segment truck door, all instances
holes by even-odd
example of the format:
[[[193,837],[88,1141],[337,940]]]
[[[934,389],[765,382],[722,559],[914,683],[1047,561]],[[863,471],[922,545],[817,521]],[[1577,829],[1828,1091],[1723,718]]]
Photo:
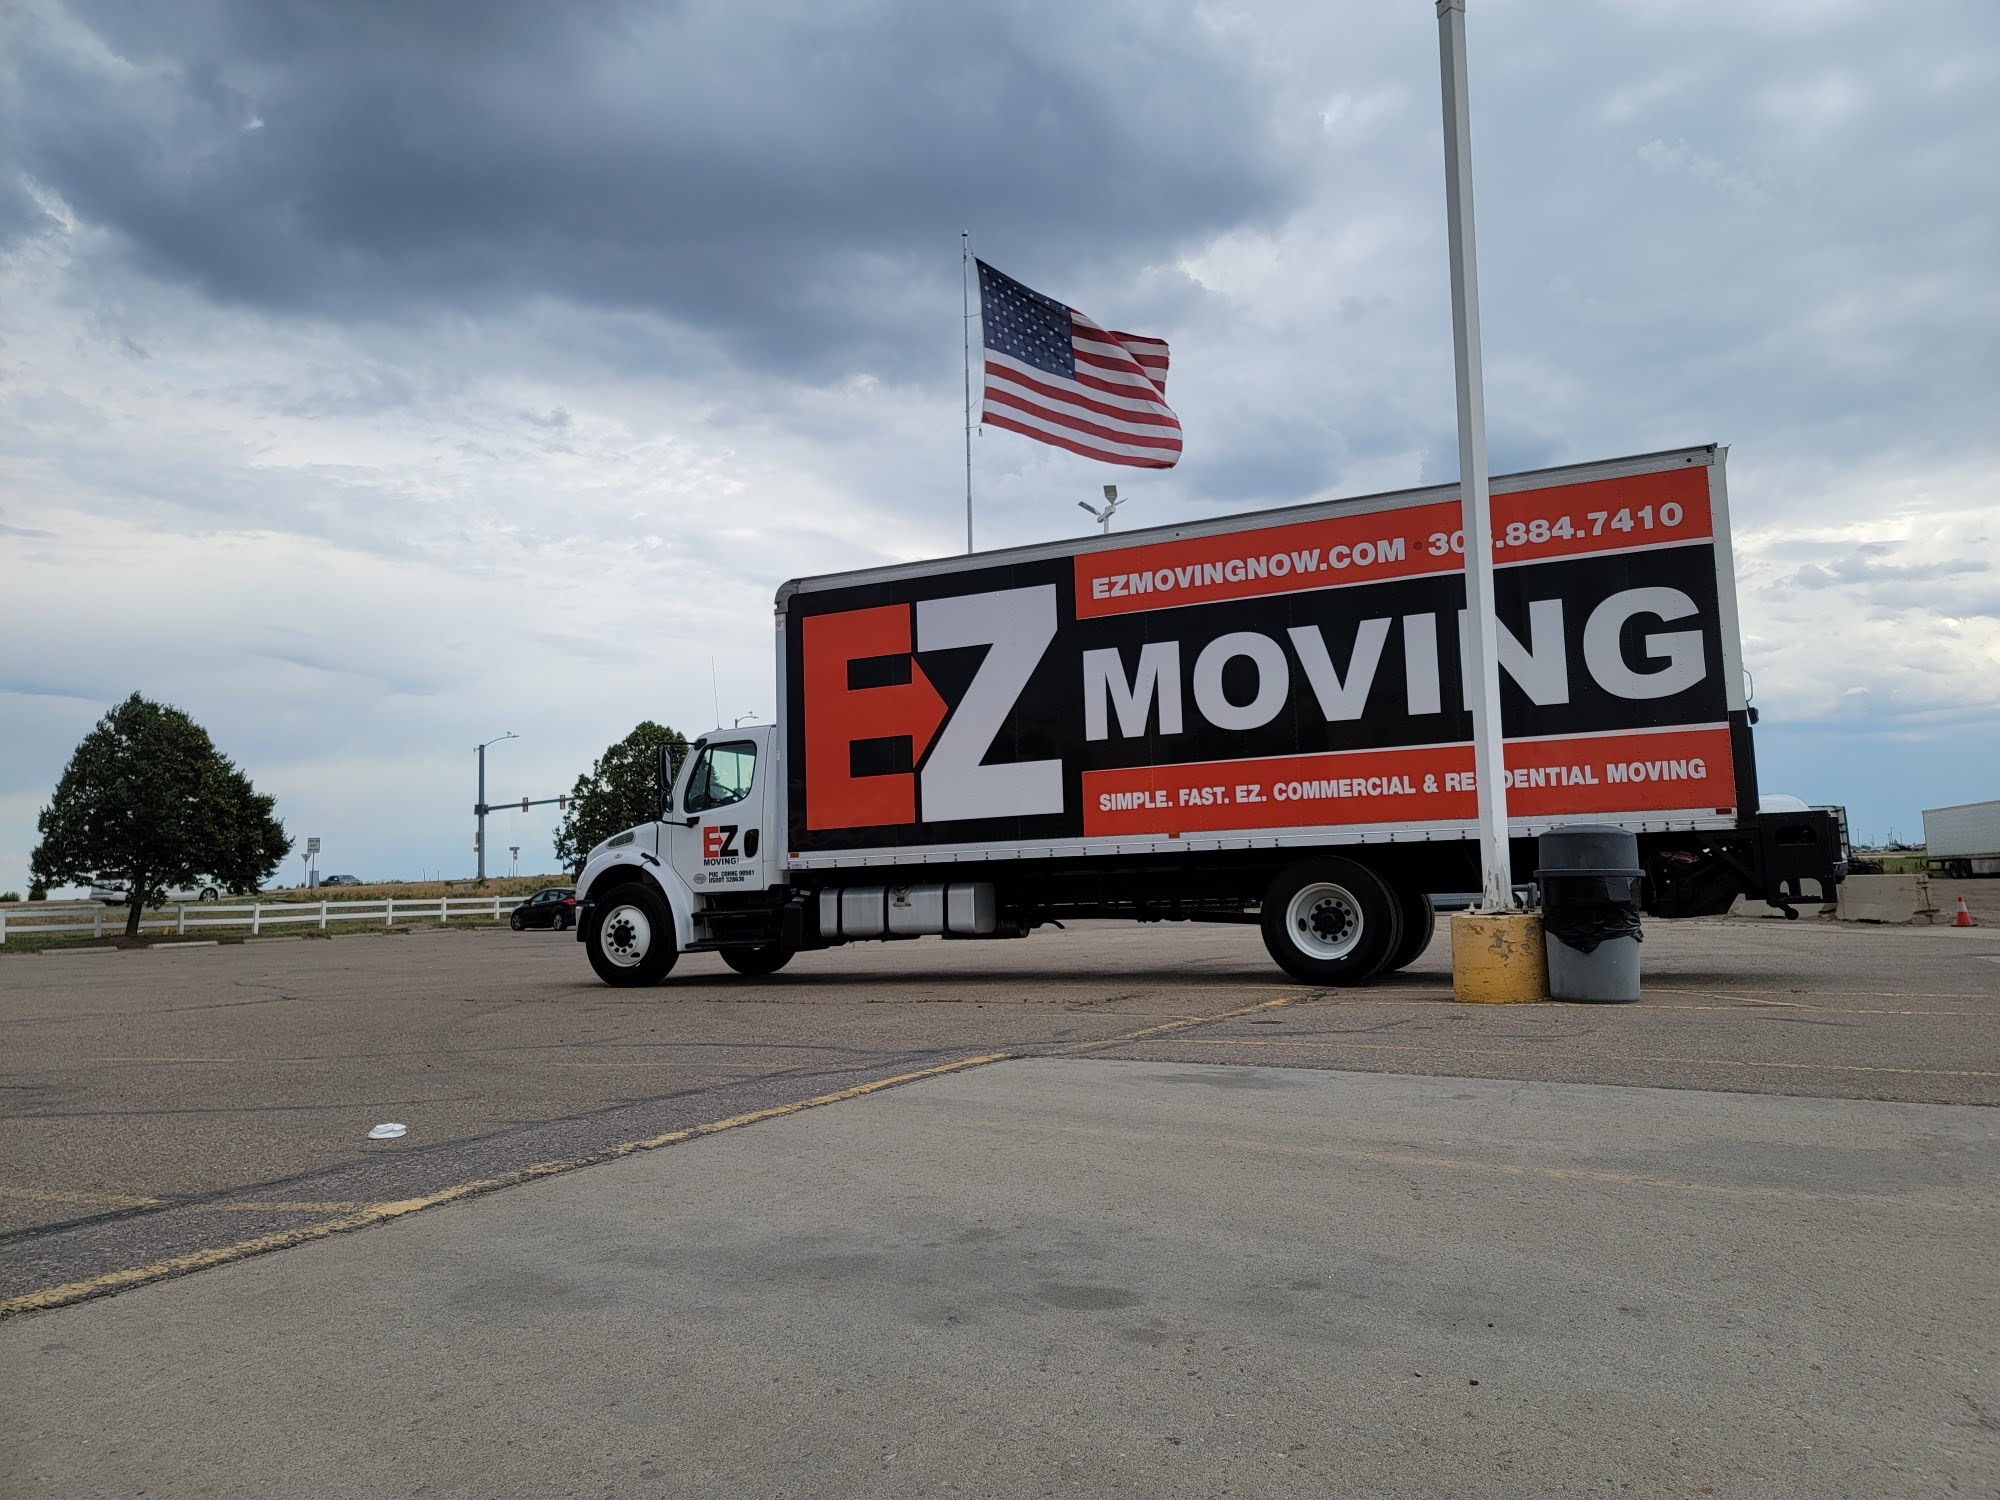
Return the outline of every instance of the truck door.
[[[745,734],[699,743],[681,790],[677,821],[685,826],[672,828],[672,865],[697,893],[717,895],[734,891],[758,891],[768,885],[773,851],[765,846],[766,813],[775,779],[775,765],[766,767],[767,736]]]

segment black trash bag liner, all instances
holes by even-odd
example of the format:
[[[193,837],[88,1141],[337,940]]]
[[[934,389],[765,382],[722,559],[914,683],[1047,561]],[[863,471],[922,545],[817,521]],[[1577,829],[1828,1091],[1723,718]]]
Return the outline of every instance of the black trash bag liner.
[[[1577,952],[1589,954],[1604,942],[1627,937],[1644,941],[1637,906],[1622,904],[1567,907],[1544,912],[1544,930]]]
[[[1553,872],[1543,872],[1543,923],[1545,931],[1575,950],[1589,955],[1603,942],[1629,937],[1643,942],[1639,908],[1633,897],[1635,880],[1628,876],[1607,877],[1594,875],[1566,876]]]

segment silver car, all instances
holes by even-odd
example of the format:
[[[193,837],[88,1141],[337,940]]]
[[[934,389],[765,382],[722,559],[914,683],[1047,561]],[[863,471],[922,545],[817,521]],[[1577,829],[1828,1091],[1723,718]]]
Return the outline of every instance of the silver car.
[[[92,878],[90,895],[92,899],[114,906],[125,906],[130,902],[129,876],[123,871],[100,871]],[[221,884],[210,877],[199,876],[189,885],[168,888],[163,897],[163,904],[218,901],[222,892]]]

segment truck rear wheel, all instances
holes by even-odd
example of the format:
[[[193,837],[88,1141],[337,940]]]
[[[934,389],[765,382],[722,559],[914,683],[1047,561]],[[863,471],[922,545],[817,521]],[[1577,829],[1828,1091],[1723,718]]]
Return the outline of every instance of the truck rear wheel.
[[[659,983],[673,967],[678,955],[671,915],[663,898],[650,886],[637,881],[618,885],[594,901],[583,938],[592,968],[605,983],[619,987],[635,987]]]
[[[781,944],[772,944],[767,946],[730,948],[721,950],[721,955],[725,963],[739,974],[749,977],[765,977],[783,968],[794,955],[794,950]]]
[[[1399,971],[1414,962],[1426,952],[1435,934],[1436,914],[1427,893],[1399,886],[1393,888],[1401,907],[1402,933],[1398,946],[1379,972],[1385,973]]]
[[[1381,970],[1400,947],[1403,923],[1401,903],[1386,882],[1366,865],[1339,856],[1302,860],[1281,871],[1273,880],[1262,906],[1261,928],[1267,950],[1282,969],[1303,983],[1343,986],[1359,982]]]

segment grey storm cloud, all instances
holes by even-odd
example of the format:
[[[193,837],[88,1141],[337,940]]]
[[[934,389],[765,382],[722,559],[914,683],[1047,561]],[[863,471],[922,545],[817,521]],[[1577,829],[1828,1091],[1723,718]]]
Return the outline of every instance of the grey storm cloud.
[[[1132,267],[1228,226],[1282,217],[1295,200],[1282,143],[1251,69],[1185,5],[1136,25],[1127,6],[962,7],[895,0],[838,12],[812,4],[325,3],[269,0],[165,6],[100,0],[16,25],[9,181],[25,173],[149,274],[190,285],[215,302],[348,320],[544,297],[643,310],[726,339],[733,359],[811,373],[861,364],[894,375],[927,341],[910,333],[955,271],[957,229],[999,224],[1052,265],[1083,249]],[[31,230],[18,206],[0,229]]]

